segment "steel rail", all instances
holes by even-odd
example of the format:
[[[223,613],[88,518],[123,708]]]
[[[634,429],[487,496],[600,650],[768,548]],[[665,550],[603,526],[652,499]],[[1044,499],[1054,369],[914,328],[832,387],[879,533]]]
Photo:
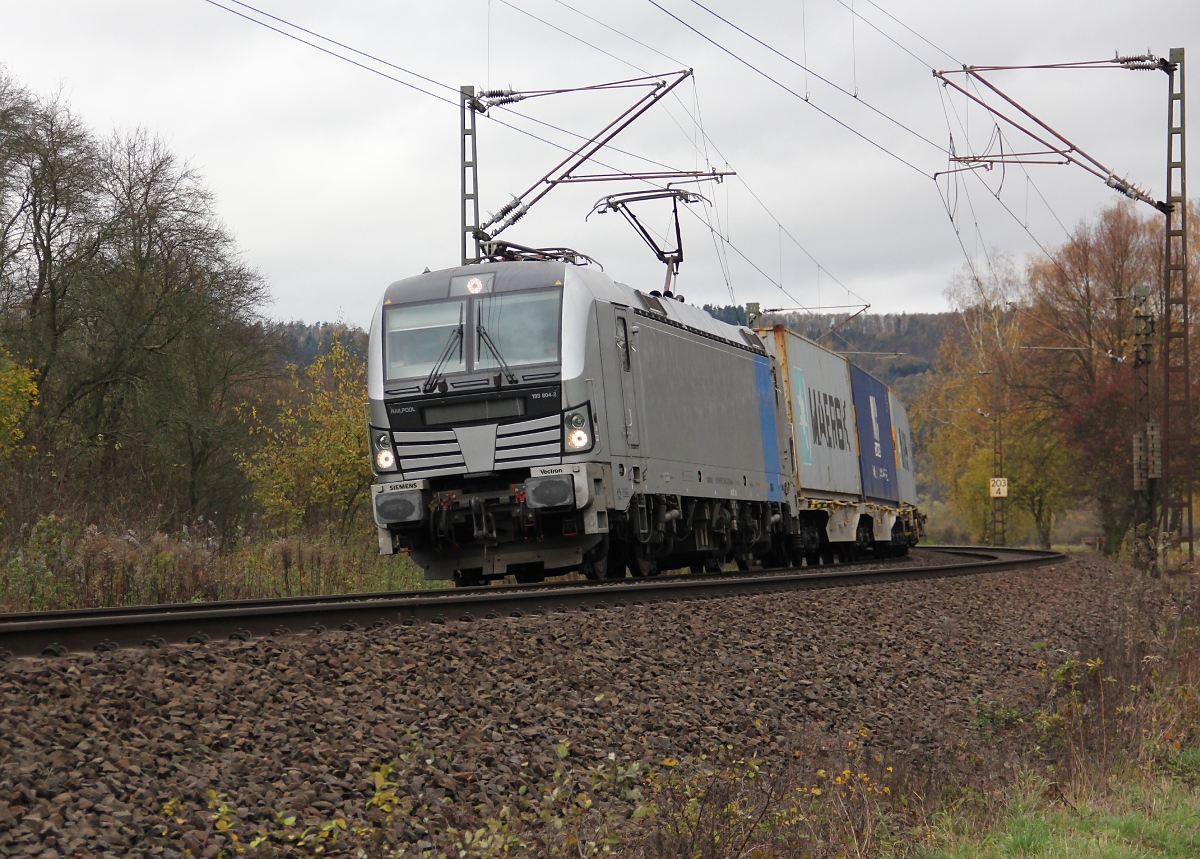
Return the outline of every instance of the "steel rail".
[[[186,643],[203,643],[221,638],[244,641],[260,637],[339,629],[347,630],[540,614],[714,598],[731,595],[765,593],[964,575],[1033,567],[1060,562],[1064,554],[1039,550],[928,547],[940,552],[967,555],[971,560],[947,565],[848,569],[844,567],[786,568],[739,572],[503,587],[487,587],[181,604],[9,614],[0,614],[0,657],[58,656],[73,652]]]

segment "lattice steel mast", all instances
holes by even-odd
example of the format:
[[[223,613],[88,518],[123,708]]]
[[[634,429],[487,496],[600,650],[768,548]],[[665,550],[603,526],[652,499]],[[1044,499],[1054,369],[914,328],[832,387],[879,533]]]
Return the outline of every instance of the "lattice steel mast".
[[[478,262],[480,258],[479,240],[478,235],[480,226],[478,188],[476,123],[478,107],[473,86],[462,86],[460,90],[461,156],[462,195],[461,200],[462,231],[460,236],[462,265]]]
[[[1187,219],[1184,72],[1184,48],[1174,48],[1163,68],[1169,78],[1167,163],[1166,226],[1163,278],[1163,311],[1162,349],[1163,383],[1162,406],[1162,478],[1158,544],[1158,568],[1164,568],[1166,548],[1174,534],[1187,541],[1189,560],[1194,560],[1192,495],[1193,483],[1191,427],[1192,420],[1189,333],[1189,293],[1187,263]]]

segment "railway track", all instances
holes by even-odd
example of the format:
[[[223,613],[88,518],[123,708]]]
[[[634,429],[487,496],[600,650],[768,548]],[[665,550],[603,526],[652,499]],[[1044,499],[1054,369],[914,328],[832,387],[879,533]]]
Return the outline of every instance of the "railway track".
[[[59,611],[0,615],[0,655],[4,657],[59,656],[72,652],[208,642],[221,639],[246,641],[261,637],[319,633],[332,629],[351,630],[428,622],[440,623],[557,612],[586,611],[643,604],[715,598],[737,594],[755,594],[984,573],[1056,563],[1065,557],[1060,553],[1038,550],[965,547],[929,547],[962,558],[961,562],[928,566],[844,566],[768,569],[745,572],[670,576],[619,581],[549,583],[537,585],[452,589]]]

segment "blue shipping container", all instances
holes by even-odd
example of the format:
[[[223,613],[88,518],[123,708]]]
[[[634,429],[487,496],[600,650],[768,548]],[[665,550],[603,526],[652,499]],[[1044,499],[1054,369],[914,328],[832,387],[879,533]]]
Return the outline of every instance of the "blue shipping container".
[[[852,397],[855,408],[863,492],[865,497],[894,502],[898,502],[899,492],[888,387],[852,364],[850,370]]]

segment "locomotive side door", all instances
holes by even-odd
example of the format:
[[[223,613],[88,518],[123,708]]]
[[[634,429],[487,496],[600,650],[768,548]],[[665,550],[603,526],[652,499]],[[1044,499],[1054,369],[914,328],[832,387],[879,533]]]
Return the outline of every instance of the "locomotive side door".
[[[640,447],[640,435],[637,414],[637,395],[634,377],[635,350],[633,342],[633,326],[627,309],[615,307],[615,343],[617,354],[623,412],[622,420],[628,445],[632,450]]]

